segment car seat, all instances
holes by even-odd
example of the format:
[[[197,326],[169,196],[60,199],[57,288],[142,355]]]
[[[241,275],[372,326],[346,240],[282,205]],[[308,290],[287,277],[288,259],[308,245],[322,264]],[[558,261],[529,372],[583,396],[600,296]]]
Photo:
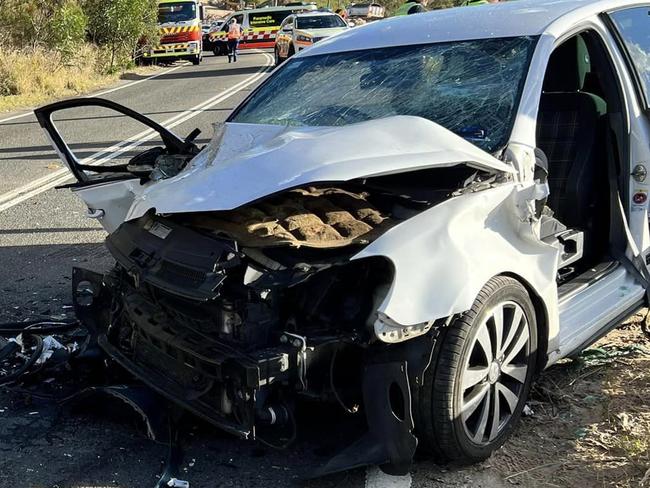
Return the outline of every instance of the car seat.
[[[567,41],[553,52],[545,76],[537,121],[537,146],[544,151],[548,159],[548,181],[550,192],[547,203],[557,219],[569,228],[580,229],[585,232],[585,256],[596,252],[594,246],[601,240],[596,237],[602,232],[607,232],[607,218],[599,218],[598,209],[607,202],[607,176],[605,151],[606,103],[600,96],[584,91],[585,82],[592,69],[586,42],[581,34]]]

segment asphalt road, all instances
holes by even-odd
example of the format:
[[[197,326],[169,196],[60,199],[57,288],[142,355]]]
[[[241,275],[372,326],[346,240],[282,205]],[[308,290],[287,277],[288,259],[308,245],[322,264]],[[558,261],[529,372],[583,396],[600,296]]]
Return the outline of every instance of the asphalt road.
[[[72,264],[87,262],[96,265],[106,260],[102,245],[104,233],[96,221],[85,218],[85,208],[68,190],[54,190],[54,186],[71,181],[69,173],[59,160],[33,115],[8,114],[0,117],[0,277],[0,320],[47,312],[55,314],[61,312],[60,304],[68,299],[68,281]],[[196,127],[203,131],[196,142],[205,144],[213,133],[213,124],[224,120],[235,105],[243,99],[263,76],[272,61],[271,54],[241,54],[237,63],[228,64],[226,59],[208,56],[201,66],[176,66],[158,73],[152,78],[131,76],[102,97],[134,109],[185,137]],[[105,164],[113,164],[155,144],[157,140],[147,140],[121,153],[126,148],[114,146],[136,137],[134,145],[140,142],[138,136],[145,127],[115,112],[96,108],[83,108],[57,113],[55,123],[73,151],[81,160],[100,153],[99,159],[119,156]]]
[[[68,190],[56,190],[52,187],[66,182],[70,177],[45,138],[33,115],[26,113],[0,115],[0,322],[38,316],[56,316],[70,313],[70,276],[73,265],[102,270],[112,265],[103,245],[105,234],[96,221],[85,218],[85,208]],[[0,392],[0,487],[83,487],[117,486],[133,488],[153,486],[166,454],[165,447],[148,441],[132,421],[125,421],[110,411],[72,411],[35,399],[27,405],[22,397]],[[183,469],[193,487],[282,487],[286,486],[395,488],[410,486],[498,486],[489,473],[469,475],[462,471],[442,471],[429,461],[418,462],[410,476],[398,479],[378,475],[376,470],[359,470],[314,481],[300,481],[310,468],[327,460],[349,420],[307,406],[302,419],[305,434],[287,451],[275,451],[251,442],[240,441],[200,424],[195,424]],[[206,143],[212,134],[212,124],[225,120],[230,111],[264,77],[273,59],[269,53],[243,53],[236,64],[228,64],[225,58],[206,57],[202,66],[176,65],[151,76],[131,76],[101,96],[130,107],[185,136],[197,127],[202,131],[197,142]],[[104,110],[83,108],[60,113],[54,120],[79,158],[114,164],[155,143],[141,138],[142,127],[120,115]],[[122,142],[132,141],[127,148]]]

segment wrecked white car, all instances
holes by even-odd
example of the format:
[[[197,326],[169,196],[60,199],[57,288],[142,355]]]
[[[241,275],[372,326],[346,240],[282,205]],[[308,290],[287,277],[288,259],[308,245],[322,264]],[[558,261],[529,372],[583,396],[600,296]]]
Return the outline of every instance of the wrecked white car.
[[[180,138],[143,116],[104,100],[84,99],[54,104],[37,110],[38,119],[78,181],[70,187],[109,232],[106,243],[118,265],[105,277],[76,269],[74,287],[76,310],[109,356],[160,393],[216,425],[243,438],[292,438],[295,434],[294,405],[301,396],[330,402],[337,408],[365,415],[369,433],[322,468],[322,474],[375,462],[393,473],[405,473],[419,444],[443,459],[466,462],[484,459],[505,442],[520,417],[535,373],[583,349],[647,302],[648,268],[647,166],[650,162],[649,89],[649,8],[624,1],[524,0],[500,4],[440,11],[377,22],[321,42],[282,65],[238,107],[205,148]],[[148,124],[165,142],[118,166],[86,166],[75,159],[52,122],[52,113],[75,106],[92,104],[112,108]]]

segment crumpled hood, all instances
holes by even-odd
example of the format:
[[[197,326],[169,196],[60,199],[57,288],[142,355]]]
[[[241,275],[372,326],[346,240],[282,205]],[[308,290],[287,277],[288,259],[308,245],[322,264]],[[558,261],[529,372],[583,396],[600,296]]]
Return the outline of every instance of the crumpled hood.
[[[222,131],[218,131],[211,142],[183,171],[173,178],[147,184],[138,192],[125,220],[138,218],[154,207],[158,214],[230,210],[277,192],[318,182],[341,182],[355,179],[436,167],[446,167],[464,163],[483,170],[513,173],[511,167],[441,126],[424,118],[409,116],[395,116],[339,127],[292,127],[268,125],[227,123]]]

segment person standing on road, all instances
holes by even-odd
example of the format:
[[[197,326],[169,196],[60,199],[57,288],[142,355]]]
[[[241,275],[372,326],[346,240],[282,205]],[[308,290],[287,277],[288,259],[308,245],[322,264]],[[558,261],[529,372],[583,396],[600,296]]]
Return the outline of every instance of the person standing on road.
[[[241,27],[237,22],[236,18],[233,18],[230,23],[228,29],[227,39],[228,55],[228,61],[229,63],[237,61],[237,50],[238,44],[242,34]]]
[[[399,7],[394,16],[399,16],[408,15],[426,12],[427,11],[425,7],[426,3],[426,0],[406,0],[406,2]]]

